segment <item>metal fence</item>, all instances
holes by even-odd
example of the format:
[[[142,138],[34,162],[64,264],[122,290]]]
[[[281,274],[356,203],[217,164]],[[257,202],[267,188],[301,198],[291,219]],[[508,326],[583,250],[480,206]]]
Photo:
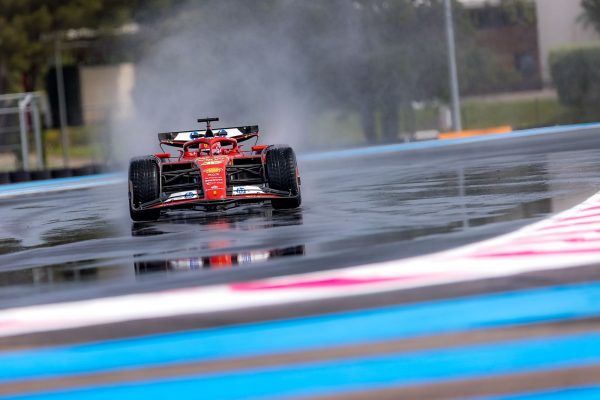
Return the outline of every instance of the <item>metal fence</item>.
[[[28,93],[21,93],[0,95],[0,153],[13,153],[17,159],[16,169],[31,171],[30,158],[30,141],[32,134],[36,158],[36,168],[41,170],[45,168],[42,132],[42,121],[46,127],[51,125],[51,115],[46,96],[38,91]]]

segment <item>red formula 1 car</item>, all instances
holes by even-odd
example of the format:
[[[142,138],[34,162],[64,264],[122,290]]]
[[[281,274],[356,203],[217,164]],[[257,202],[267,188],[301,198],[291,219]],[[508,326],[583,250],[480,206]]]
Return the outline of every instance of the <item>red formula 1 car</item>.
[[[198,122],[207,124],[206,130],[158,133],[161,148],[168,146],[180,148],[177,157],[167,153],[156,154],[132,159],[129,168],[129,201],[131,218],[135,221],[150,221],[159,219],[161,210],[189,208],[211,211],[222,210],[245,203],[271,202],[274,209],[291,209],[299,207],[301,203],[300,180],[294,152],[291,147],[279,145],[255,145],[246,151],[239,143],[252,139],[258,140],[259,134],[258,126],[248,126],[211,129],[211,123],[219,118],[198,119]]]

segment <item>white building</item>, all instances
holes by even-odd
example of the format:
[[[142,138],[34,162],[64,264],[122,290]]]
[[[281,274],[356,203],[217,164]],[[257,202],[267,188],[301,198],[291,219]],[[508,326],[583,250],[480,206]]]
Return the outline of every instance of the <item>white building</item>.
[[[548,63],[548,57],[550,52],[554,49],[569,45],[593,43],[596,42],[600,44],[600,35],[590,26],[585,26],[581,19],[583,12],[581,5],[581,0],[535,0],[536,6],[538,25],[540,64],[542,68],[542,77],[545,83],[550,83],[551,80]]]
[[[582,20],[583,10],[581,6],[581,0],[527,0],[535,3],[537,17],[538,49],[542,78],[545,84],[551,83],[548,61],[549,54],[554,49],[565,46],[600,42],[600,36],[596,32],[593,27],[585,25]],[[488,5],[499,5],[504,2],[500,0],[458,0],[465,6],[469,8],[479,8]]]
[[[126,118],[132,115],[133,107],[132,91],[135,83],[135,66],[130,63],[125,63],[121,64],[100,66],[83,66],[79,68],[81,97],[84,124],[100,124],[110,119]]]

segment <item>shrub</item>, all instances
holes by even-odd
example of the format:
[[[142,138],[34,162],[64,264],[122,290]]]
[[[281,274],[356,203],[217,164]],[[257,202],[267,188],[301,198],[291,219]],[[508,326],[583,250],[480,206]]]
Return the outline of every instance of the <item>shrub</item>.
[[[600,46],[588,46],[586,47],[564,48],[552,51],[549,57],[549,61],[552,78],[556,87],[560,101],[565,105],[577,107],[583,109],[588,109],[600,107]]]

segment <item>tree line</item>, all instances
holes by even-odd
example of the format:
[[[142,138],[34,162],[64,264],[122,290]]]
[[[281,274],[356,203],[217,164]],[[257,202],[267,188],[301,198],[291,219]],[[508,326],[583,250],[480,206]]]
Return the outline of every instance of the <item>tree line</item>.
[[[308,80],[314,89],[306,102],[316,109],[338,109],[349,110],[359,115],[366,139],[371,142],[396,139],[401,108],[417,101],[448,101],[448,74],[443,7],[443,0],[206,0],[198,1],[166,0],[0,0],[0,92],[36,90],[43,86],[42,80],[51,61],[54,39],[63,37],[69,29],[89,28],[109,38],[114,29],[132,22],[138,23],[142,30],[134,38],[110,39],[112,53],[131,55],[136,62],[151,54],[162,38],[177,34],[215,43],[214,56],[223,53],[232,58],[240,44],[256,47],[256,52],[265,60],[279,57],[256,43],[256,39],[233,34],[232,30],[259,32],[265,39],[275,35],[285,35],[285,53],[302,73],[287,72],[291,86],[301,91]],[[475,39],[473,22],[459,1],[453,1],[461,88],[462,93],[484,92],[502,82],[517,79],[514,73],[499,63],[492,50],[480,46]],[[197,62],[200,78],[211,79],[201,71],[212,73],[215,69],[202,69],[207,63],[200,48],[193,48],[195,58],[186,55],[182,60]],[[531,3],[525,0],[503,2],[508,14],[521,19],[523,6]],[[591,22],[598,20],[599,0],[582,0]],[[281,22],[281,15],[294,16]],[[235,46],[227,42],[230,38],[239,43]]]

